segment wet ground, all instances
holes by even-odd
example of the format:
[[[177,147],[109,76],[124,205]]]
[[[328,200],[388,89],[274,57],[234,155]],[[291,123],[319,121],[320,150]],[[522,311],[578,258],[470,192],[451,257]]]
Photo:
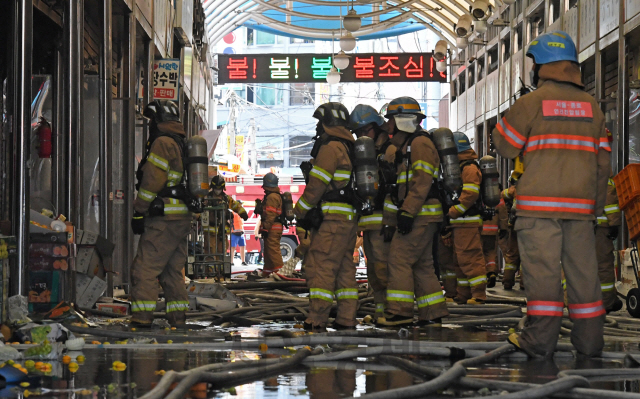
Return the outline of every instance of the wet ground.
[[[95,339],[100,342],[100,346],[90,345],[81,352],[68,353],[74,361],[85,358],[75,373],[63,362],[51,362],[51,373],[31,372],[30,387],[13,387],[0,391],[0,397],[85,398],[138,398],[155,386],[165,372],[170,370],[183,371],[207,364],[280,357],[294,352],[288,348],[270,348],[266,350],[213,350],[201,347],[190,349],[182,345],[172,349],[165,344],[158,348],[151,344],[132,348],[108,338],[95,337],[86,339],[88,343]],[[302,365],[289,372],[224,390],[207,390],[203,384],[189,394],[194,398],[323,398],[357,397],[370,393],[417,384],[425,380],[394,367],[371,359],[358,358],[347,361],[320,362]],[[479,367],[469,369],[467,377],[542,384],[554,381],[561,370],[624,367],[622,360],[579,359],[566,352],[557,355],[553,361],[511,360],[507,358]],[[408,339],[446,342],[455,347],[455,342],[504,342],[508,334],[508,326],[493,326],[484,328],[466,327],[445,323],[442,328],[428,329],[408,328]],[[263,337],[265,330],[281,330],[302,331],[294,328],[294,322],[260,326],[230,328],[210,327],[190,332],[194,341],[204,336],[211,336],[209,342],[224,342],[220,335],[228,333],[244,338]],[[606,340],[605,351],[640,353],[640,332],[636,337],[612,337]],[[640,393],[640,380],[593,381],[590,388]],[[447,369],[455,362],[445,358],[404,356],[423,365]],[[477,397],[486,392],[447,389],[432,397]],[[616,314],[620,324],[630,330],[640,329],[640,321],[624,320],[628,315],[624,309]],[[504,291],[496,288],[492,293],[508,297],[524,297],[523,291]],[[126,364],[126,369],[118,371],[114,369],[114,361]],[[177,335],[177,332],[154,329],[155,334]],[[130,331],[125,327],[116,325],[108,328]],[[375,330],[373,326],[362,325],[358,329]],[[568,338],[561,338],[560,342],[569,343]],[[203,326],[208,326],[209,322],[199,322]]]

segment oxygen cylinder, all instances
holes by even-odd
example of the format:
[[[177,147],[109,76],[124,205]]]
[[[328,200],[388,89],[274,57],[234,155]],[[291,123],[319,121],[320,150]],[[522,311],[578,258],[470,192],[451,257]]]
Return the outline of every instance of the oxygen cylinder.
[[[200,136],[193,136],[187,140],[188,186],[190,193],[197,197],[205,197],[208,193],[209,189],[208,174],[208,168],[207,145],[206,139]]]
[[[501,194],[499,186],[499,175],[496,158],[492,156],[486,155],[480,159],[479,163],[482,175],[482,199],[485,206],[493,208],[499,204],[501,198]]]
[[[378,168],[375,145],[374,140],[368,137],[364,136],[357,139],[355,143],[355,184],[356,192],[360,198],[373,198],[377,193],[379,181]]]
[[[288,221],[293,221],[295,217],[294,214],[294,209],[292,196],[290,192],[283,192],[282,195],[282,211]]]
[[[448,128],[439,128],[432,132],[433,141],[438,153],[440,160],[440,165],[444,188],[450,193],[457,192],[463,185],[458,155],[457,146],[454,139],[453,133]]]

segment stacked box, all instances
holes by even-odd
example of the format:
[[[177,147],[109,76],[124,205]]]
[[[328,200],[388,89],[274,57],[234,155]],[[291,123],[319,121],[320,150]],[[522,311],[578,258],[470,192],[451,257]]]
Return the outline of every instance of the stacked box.
[[[29,308],[30,312],[45,312],[53,308],[62,300],[61,293],[61,289],[64,279],[64,272],[69,269],[69,263],[70,249],[67,243],[67,233],[60,233],[53,232],[49,233],[30,233],[30,240],[28,265],[29,271],[29,290],[28,294]]]

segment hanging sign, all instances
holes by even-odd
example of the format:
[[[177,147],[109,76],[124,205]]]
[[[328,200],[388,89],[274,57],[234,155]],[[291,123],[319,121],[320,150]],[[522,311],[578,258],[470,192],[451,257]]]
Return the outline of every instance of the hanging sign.
[[[159,59],[154,61],[153,90],[153,99],[178,101],[179,97],[179,83],[180,59]]]
[[[326,82],[326,77],[332,66],[332,56],[328,54],[218,54],[219,68],[218,77],[218,84],[233,83],[265,83]],[[447,74],[436,71],[436,63],[431,53],[359,53],[350,55],[349,66],[342,71],[340,82],[407,82],[416,81],[447,82]]]

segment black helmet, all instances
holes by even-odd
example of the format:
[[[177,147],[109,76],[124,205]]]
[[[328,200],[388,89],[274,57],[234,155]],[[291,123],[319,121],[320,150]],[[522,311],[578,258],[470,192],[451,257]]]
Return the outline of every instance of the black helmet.
[[[219,175],[217,175],[212,178],[210,185],[210,189],[220,189],[225,190],[226,183],[223,177]]]
[[[314,111],[313,117],[317,119],[325,125],[328,126],[341,126],[349,128],[349,121],[350,119],[348,109],[340,103],[334,102],[330,102],[321,105]]]
[[[143,115],[148,118],[152,121],[157,124],[164,122],[171,121],[180,121],[178,105],[174,102],[169,100],[154,100],[145,107]]]
[[[263,187],[268,187],[273,188],[278,187],[279,181],[278,177],[273,173],[268,173],[264,176],[263,181]]]

